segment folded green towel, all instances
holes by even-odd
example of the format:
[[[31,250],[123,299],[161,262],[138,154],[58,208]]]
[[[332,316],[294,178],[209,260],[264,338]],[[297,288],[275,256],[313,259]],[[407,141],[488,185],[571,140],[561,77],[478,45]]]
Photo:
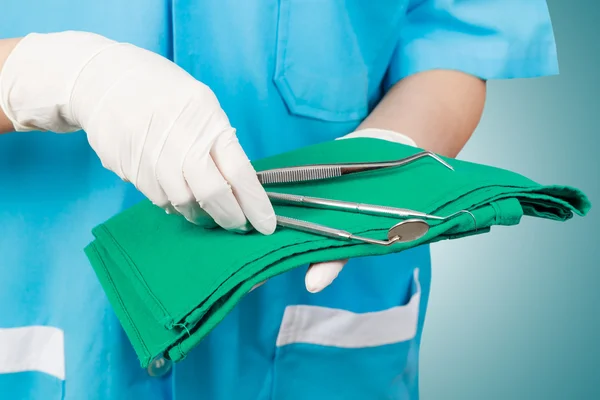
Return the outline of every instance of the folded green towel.
[[[431,221],[431,230],[416,242],[382,246],[337,240],[283,228],[268,237],[255,232],[243,235],[219,229],[208,229],[190,224],[181,217],[168,214],[145,200],[93,229],[95,239],[85,251],[143,366],[147,366],[156,355],[163,354],[175,361],[183,359],[226,315],[256,283],[308,263],[397,252],[426,243],[488,232],[493,225],[517,225],[523,215],[563,221],[588,212],[590,204],[585,195],[576,189],[563,186],[543,186],[513,172],[468,162],[446,159],[456,170],[450,171],[429,157],[406,166],[357,174],[322,181],[268,186],[271,191],[406,208],[444,216],[466,208],[476,217],[477,227],[470,215],[464,213],[445,221]],[[257,170],[316,163],[380,161],[402,158],[422,151],[409,146],[373,139],[352,139],[324,143],[254,162]],[[386,239],[387,230],[398,221],[393,218],[311,208],[276,205],[276,214],[318,223],[379,239]]]

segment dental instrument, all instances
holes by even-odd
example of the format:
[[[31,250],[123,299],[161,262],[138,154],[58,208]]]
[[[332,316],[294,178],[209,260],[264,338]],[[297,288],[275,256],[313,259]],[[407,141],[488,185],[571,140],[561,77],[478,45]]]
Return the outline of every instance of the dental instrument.
[[[443,217],[403,208],[376,205],[354,202],[321,198],[299,195],[271,192],[267,192],[269,199],[280,204],[297,205],[305,205],[309,207],[318,208],[348,211],[364,214],[380,216],[404,218],[408,217],[428,219],[444,221],[462,213],[468,213],[473,219],[476,231],[477,229],[477,222],[475,217],[469,210],[461,210],[447,216]]]
[[[425,221],[418,219],[408,219],[396,224],[389,229],[387,235],[387,240],[380,240],[356,235],[344,230],[329,227],[314,223],[281,216],[277,216],[277,225],[300,231],[343,240],[353,241],[360,241],[366,243],[387,246],[397,243],[405,243],[420,239],[429,231],[429,224]]]
[[[347,163],[327,164],[318,164],[279,168],[271,169],[257,172],[258,178],[261,184],[288,183],[327,179],[344,176],[349,174],[402,166],[406,165],[425,157],[431,157],[445,167],[453,171],[453,167],[434,153],[428,151],[424,151],[398,160],[379,162]]]

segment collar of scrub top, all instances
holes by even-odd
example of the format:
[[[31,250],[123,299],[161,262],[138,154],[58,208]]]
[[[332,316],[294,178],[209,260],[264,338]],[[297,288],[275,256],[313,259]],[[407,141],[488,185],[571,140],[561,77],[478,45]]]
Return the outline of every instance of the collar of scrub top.
[[[462,210],[445,217],[432,215],[417,211],[407,209],[321,198],[282,193],[266,192],[270,200],[282,204],[332,209],[381,216],[403,218],[408,218],[391,227],[388,231],[387,240],[379,240],[358,236],[343,230],[282,216],[277,216],[277,225],[301,231],[342,240],[359,241],[372,244],[388,246],[395,243],[403,243],[417,240],[426,234],[430,228],[427,219],[438,220],[445,220],[461,213],[469,213],[474,221],[476,230],[476,220],[473,214],[466,210]],[[272,169],[256,172],[261,185],[302,182],[329,179],[355,173],[395,167],[401,167],[427,157],[432,158],[445,167],[453,171],[453,167],[434,153],[428,151],[424,151],[401,159],[381,162],[316,164]]]

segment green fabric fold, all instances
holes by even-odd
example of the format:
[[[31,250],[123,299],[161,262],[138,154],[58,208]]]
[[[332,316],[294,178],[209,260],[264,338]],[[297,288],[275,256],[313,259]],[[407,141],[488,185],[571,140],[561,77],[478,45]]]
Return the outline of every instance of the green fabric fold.
[[[296,194],[406,208],[443,216],[465,209],[473,213],[477,225],[469,214],[460,214],[446,222],[430,221],[431,228],[425,236],[415,242],[384,246],[342,241],[282,228],[269,237],[253,232],[244,235],[190,224],[181,217],[168,214],[148,201],[143,201],[93,229],[95,240],[86,247],[85,252],[144,368],[156,356],[162,354],[175,361],[180,361],[213,329],[255,284],[294,268],[313,262],[386,254],[433,242],[489,232],[493,225],[516,226],[524,215],[566,222],[575,213],[582,216],[589,211],[591,204],[581,191],[567,186],[542,185],[514,172],[459,160],[446,159],[456,171],[448,170],[434,160],[426,158],[404,167],[368,172],[321,181],[268,186],[269,191]],[[422,151],[409,146],[366,138],[327,142],[254,162],[256,170],[307,164],[324,163],[382,161],[402,158]],[[275,205],[276,214],[313,222],[384,240],[387,231],[398,219],[312,208]]]

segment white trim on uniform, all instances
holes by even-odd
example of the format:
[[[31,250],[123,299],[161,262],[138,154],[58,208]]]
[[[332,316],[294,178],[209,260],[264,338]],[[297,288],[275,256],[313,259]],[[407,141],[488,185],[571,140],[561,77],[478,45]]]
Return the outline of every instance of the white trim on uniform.
[[[65,374],[64,332],[59,328],[47,326],[26,326],[13,328],[0,328],[0,373],[12,373],[32,371],[42,372],[53,376],[64,381]]]
[[[346,310],[306,305],[296,305],[286,307],[277,340],[276,345],[279,347],[295,343],[301,343],[348,348],[360,348],[378,346],[406,341],[413,339],[417,333],[420,301],[421,289],[418,277],[418,269],[414,270],[412,296],[407,304],[376,312],[360,313],[354,313]]]

